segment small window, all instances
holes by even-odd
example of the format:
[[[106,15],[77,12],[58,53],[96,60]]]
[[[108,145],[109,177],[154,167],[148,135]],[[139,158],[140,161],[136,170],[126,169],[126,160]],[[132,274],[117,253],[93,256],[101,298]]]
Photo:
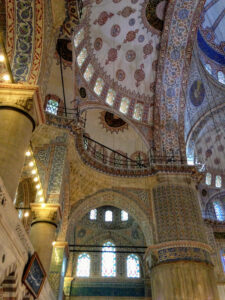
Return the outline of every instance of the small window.
[[[218,75],[218,81],[223,84],[225,84],[225,76],[223,72],[219,71],[217,75]]]
[[[94,73],[94,69],[92,65],[90,64],[89,64],[86,69],[84,73],[84,77],[87,82],[89,82],[91,79]]]
[[[206,63],[205,68],[209,74],[212,74],[212,70],[211,65],[207,64]]]
[[[77,48],[82,40],[84,39],[84,29],[82,28],[76,35],[74,38],[74,44],[75,48]]]
[[[140,268],[139,257],[138,259],[137,255],[132,254],[127,257],[127,277],[130,278],[140,278]]]
[[[113,214],[111,210],[107,210],[105,213],[105,222],[112,222],[113,218]]]
[[[124,97],[123,97],[121,101],[120,108],[119,110],[124,114],[126,114],[128,111],[129,106],[129,102],[130,102],[128,98]]]
[[[217,175],[215,181],[215,185],[217,188],[221,188],[222,184],[222,180],[221,176]]]
[[[116,253],[115,245],[109,241],[105,243],[104,244],[102,250],[102,276],[105,277],[115,277],[116,275]]]
[[[90,211],[90,220],[96,220],[97,218],[97,209],[94,209]]]
[[[213,176],[209,173],[206,174],[206,178],[205,182],[207,185],[211,185],[212,177]]]
[[[214,200],[213,203],[214,208],[217,220],[220,221],[224,221],[225,219],[224,211],[222,203],[220,200]]]
[[[128,213],[126,211],[122,210],[121,213],[121,220],[123,221],[127,221],[128,219]]]
[[[102,78],[98,78],[96,81],[94,88],[94,92],[99,96],[100,96],[104,85],[104,82]]]
[[[106,99],[106,103],[111,106],[113,105],[115,98],[116,94],[115,90],[111,89],[109,89],[107,95]]]
[[[77,270],[76,273],[77,277],[89,277],[90,275],[90,256],[88,254],[84,253],[83,253],[78,256],[77,266]]]
[[[221,258],[223,269],[224,273],[225,271],[225,250],[221,250]]]
[[[49,99],[46,106],[46,111],[54,115],[57,115],[58,111],[58,105],[59,105],[58,101],[51,99]]]
[[[144,106],[140,103],[137,103],[135,106],[133,117],[135,119],[139,121],[142,119],[143,107]]]
[[[81,67],[86,59],[87,57],[87,49],[85,48],[83,48],[77,57],[77,62],[79,67]]]

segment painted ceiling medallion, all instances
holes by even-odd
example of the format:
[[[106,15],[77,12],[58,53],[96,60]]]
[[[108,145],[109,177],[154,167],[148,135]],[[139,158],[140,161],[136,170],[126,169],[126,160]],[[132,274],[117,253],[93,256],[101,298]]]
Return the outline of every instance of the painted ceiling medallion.
[[[120,131],[122,132],[126,129],[128,129],[128,125],[126,122],[116,115],[106,111],[102,111],[100,114],[100,117],[99,117],[101,125],[107,130],[105,131],[109,131],[112,133],[117,133],[117,135]]]
[[[108,19],[113,17],[114,15],[113,13],[109,13],[109,15],[106,11],[102,11],[104,12],[101,12],[99,16],[99,17],[92,23],[96,25],[97,24],[101,26],[103,26],[108,20]]]
[[[195,106],[200,106],[203,102],[205,95],[205,89],[203,84],[200,80],[195,80],[191,86],[189,94],[190,95],[191,103]]]
[[[117,58],[117,53],[119,49],[120,51],[121,45],[118,45],[117,48],[113,48],[109,49],[108,53],[108,57],[106,61],[105,60],[105,65],[106,65],[110,62],[112,62],[116,60]]]

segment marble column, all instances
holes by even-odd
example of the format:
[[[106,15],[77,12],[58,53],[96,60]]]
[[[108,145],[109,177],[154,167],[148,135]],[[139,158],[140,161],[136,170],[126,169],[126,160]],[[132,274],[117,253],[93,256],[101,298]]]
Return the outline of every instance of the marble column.
[[[63,299],[63,295],[64,281],[67,263],[67,262],[69,255],[68,243],[66,242],[60,242],[58,241],[54,243],[49,274],[49,282],[54,292],[55,292],[56,298],[60,300]]]
[[[38,254],[45,270],[48,275],[50,266],[53,247],[53,243],[56,239],[56,230],[59,222],[61,218],[61,212],[59,204],[50,204],[32,203],[31,208],[33,216],[33,220],[31,226],[30,234],[30,238],[35,250]]]
[[[152,300],[219,300],[212,262],[210,256],[211,249],[207,242],[206,234],[200,209],[197,193],[195,186],[195,180],[194,169],[186,167],[186,170],[174,173],[157,173],[155,185],[152,190],[153,200],[154,214],[155,236],[156,244],[149,247],[145,257],[151,274]]]
[[[14,199],[25,157],[25,153],[28,148],[32,133],[35,127],[35,124],[39,124],[41,118],[41,110],[40,100],[38,96],[38,90],[36,86],[15,84],[0,84],[0,177],[2,177],[4,184],[12,200]]]

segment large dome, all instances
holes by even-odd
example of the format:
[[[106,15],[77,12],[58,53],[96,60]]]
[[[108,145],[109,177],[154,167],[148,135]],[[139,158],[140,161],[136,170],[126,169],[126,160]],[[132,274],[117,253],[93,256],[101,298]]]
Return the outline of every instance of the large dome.
[[[206,0],[206,2],[201,16],[200,25],[197,35],[197,37],[201,60],[207,71],[222,83],[225,84],[225,29],[225,1],[223,0],[213,1],[215,0]]]

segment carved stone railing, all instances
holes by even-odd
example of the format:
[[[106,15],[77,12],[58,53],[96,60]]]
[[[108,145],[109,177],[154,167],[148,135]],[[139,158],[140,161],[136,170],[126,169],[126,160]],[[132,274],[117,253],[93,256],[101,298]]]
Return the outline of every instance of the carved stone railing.
[[[173,153],[166,155],[160,153],[156,155],[152,156],[145,160],[141,159],[134,160],[90,138],[84,134],[85,120],[76,117],[72,118],[63,116],[57,116],[46,113],[46,123],[60,128],[67,129],[75,136],[75,140],[76,148],[83,162],[93,168],[105,173],[118,176],[133,177],[138,177],[154,175],[158,172],[179,172],[196,174],[202,171],[202,166],[188,166],[186,159],[181,159],[177,156],[173,155]]]

